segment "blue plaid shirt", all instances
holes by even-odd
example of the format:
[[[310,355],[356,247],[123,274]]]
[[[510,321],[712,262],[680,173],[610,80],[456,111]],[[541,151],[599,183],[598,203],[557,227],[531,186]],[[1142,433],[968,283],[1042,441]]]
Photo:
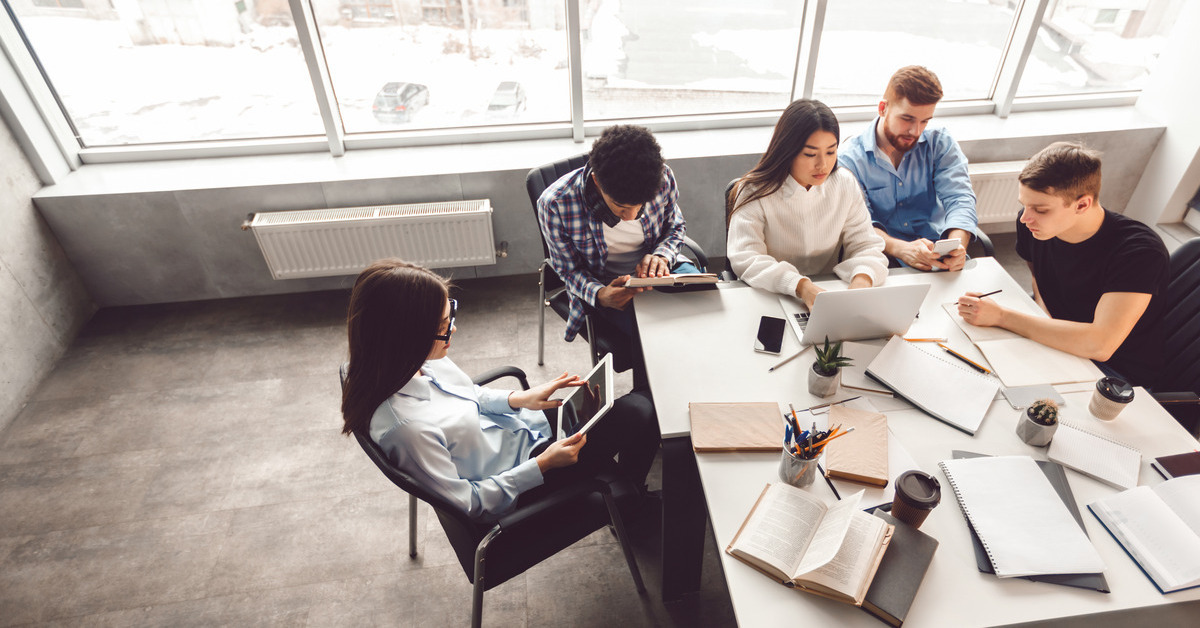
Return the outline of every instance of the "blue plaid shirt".
[[[603,214],[608,211],[601,197],[598,203],[588,203],[589,198],[595,199],[589,191],[591,175],[591,166],[585,166],[562,177],[543,192],[538,201],[538,215],[541,229],[549,250],[551,267],[565,281],[570,297],[570,309],[564,339],[572,341],[583,326],[584,304],[596,305],[596,294],[613,278],[606,275],[605,270],[608,251],[603,232]],[[644,205],[638,219],[643,229],[645,254],[651,253],[662,257],[674,265],[685,230],[685,222],[678,205],[678,190],[672,171],[664,165],[663,183],[654,198]]]
[[[924,238],[935,241],[955,227],[975,234],[977,226],[976,198],[972,189],[965,156],[953,138],[943,129],[927,129],[921,134],[915,147],[902,156],[899,168],[894,167],[890,159],[876,144],[876,125],[881,122],[879,117],[861,134],[849,139],[839,150],[838,163],[855,174],[863,189],[874,226],[880,228],[893,237],[908,241]]]

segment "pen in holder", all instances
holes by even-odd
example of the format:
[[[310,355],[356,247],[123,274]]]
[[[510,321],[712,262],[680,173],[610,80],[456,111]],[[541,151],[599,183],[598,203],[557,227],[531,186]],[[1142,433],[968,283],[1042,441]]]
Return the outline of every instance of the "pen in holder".
[[[786,446],[782,452],[779,468],[780,479],[786,483],[799,488],[807,487],[813,483],[818,474],[818,458],[805,459],[798,455],[794,454]]]

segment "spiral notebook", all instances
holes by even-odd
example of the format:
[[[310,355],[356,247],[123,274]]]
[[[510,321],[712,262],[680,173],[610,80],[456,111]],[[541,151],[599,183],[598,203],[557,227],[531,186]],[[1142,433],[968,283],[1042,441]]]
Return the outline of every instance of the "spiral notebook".
[[[1047,456],[1050,460],[1118,488],[1131,489],[1137,485],[1141,463],[1141,452],[1134,447],[1091,432],[1067,422],[1060,422],[1048,449]]]
[[[1029,456],[998,456],[940,461],[939,465],[951,486],[964,515],[976,532],[998,576],[1003,578],[1036,575],[1098,573],[1105,570],[1104,562],[1038,465]]]
[[[1000,387],[996,379],[983,375],[965,366],[952,363],[894,335],[867,368],[867,374],[931,416],[972,435],[977,431]]]

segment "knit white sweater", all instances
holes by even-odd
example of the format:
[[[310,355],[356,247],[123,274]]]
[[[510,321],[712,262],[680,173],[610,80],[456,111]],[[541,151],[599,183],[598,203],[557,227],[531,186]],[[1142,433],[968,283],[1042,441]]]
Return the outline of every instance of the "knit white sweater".
[[[873,286],[881,286],[887,277],[887,260],[883,253],[884,241],[875,232],[857,180],[847,168],[838,168],[826,182],[806,190],[789,175],[775,193],[742,206],[733,215],[728,228],[727,254],[732,268],[748,285],[782,294],[795,295],[795,289],[804,276],[833,272],[848,283],[857,273],[870,276]],[[845,248],[842,263],[837,261],[839,250]]]

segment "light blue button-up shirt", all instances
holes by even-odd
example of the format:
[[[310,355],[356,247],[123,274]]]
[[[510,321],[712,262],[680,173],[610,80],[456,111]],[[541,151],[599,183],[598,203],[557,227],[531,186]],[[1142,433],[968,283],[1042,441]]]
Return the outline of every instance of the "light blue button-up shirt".
[[[534,448],[551,437],[552,430],[543,412],[526,410],[514,411],[508,404],[508,391],[494,390],[474,385],[468,376],[448,358],[425,361],[420,372],[377,408],[371,420],[370,435],[397,466],[412,475],[423,487],[457,504],[472,517],[493,517],[511,511],[519,494],[542,484],[544,480],[536,461],[528,458]]]
[[[976,199],[970,183],[966,158],[957,144],[945,129],[926,129],[919,138],[916,146],[902,157],[899,168],[894,167],[890,158],[878,146],[876,139],[876,126],[881,121],[878,117],[863,133],[846,141],[839,150],[838,164],[854,173],[863,189],[874,225],[896,238],[908,241],[924,238],[935,241],[952,229],[962,229],[974,234],[977,228]]]

